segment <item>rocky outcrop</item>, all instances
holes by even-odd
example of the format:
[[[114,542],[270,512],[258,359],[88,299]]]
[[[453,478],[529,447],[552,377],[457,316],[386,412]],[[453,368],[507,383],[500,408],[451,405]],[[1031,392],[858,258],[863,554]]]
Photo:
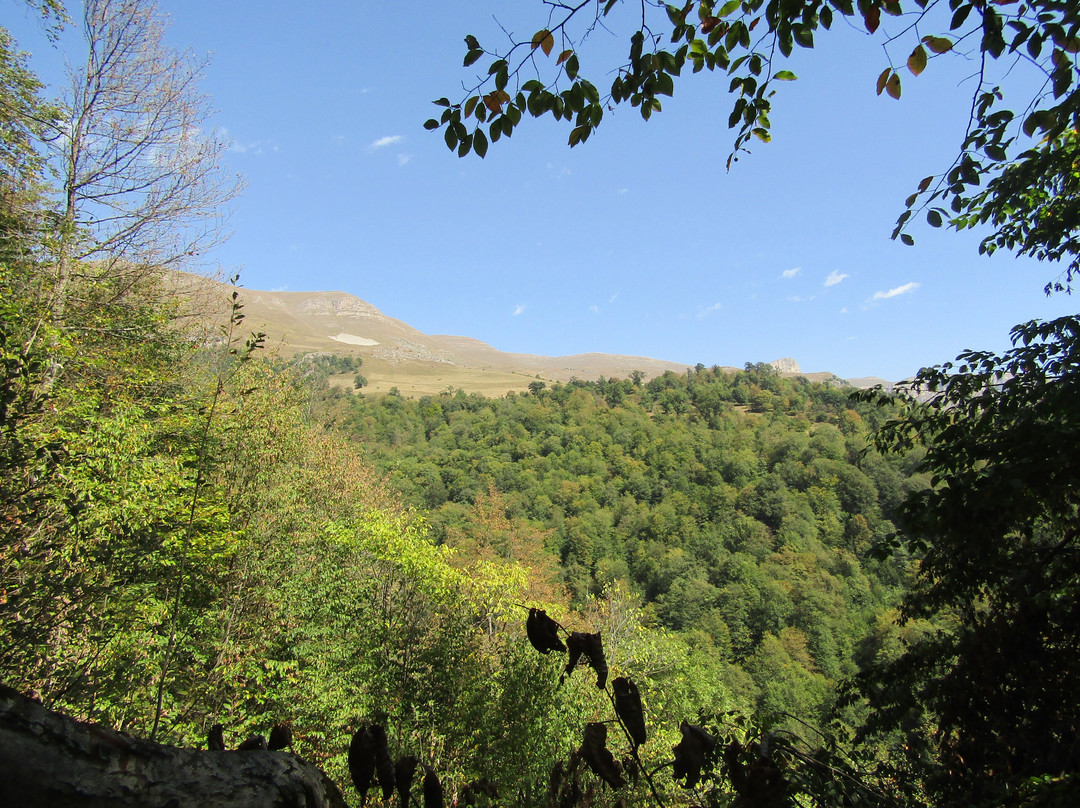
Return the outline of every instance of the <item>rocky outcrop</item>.
[[[802,372],[796,360],[789,357],[784,357],[768,363],[781,373],[791,373],[798,374]]]
[[[318,768],[288,752],[260,750],[242,751],[208,751],[166,746],[133,737],[53,712],[14,690],[0,685],[0,793],[4,805],[22,808],[150,808],[279,808],[346,808],[341,791]]]

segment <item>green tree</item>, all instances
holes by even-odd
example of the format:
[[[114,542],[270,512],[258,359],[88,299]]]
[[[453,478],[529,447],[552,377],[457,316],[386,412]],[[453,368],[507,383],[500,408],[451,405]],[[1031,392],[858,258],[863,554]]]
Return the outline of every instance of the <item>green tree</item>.
[[[1080,795],[1080,752],[1075,741],[1080,714],[1073,694],[1080,685],[1080,671],[1075,650],[1080,642],[1080,498],[1075,481],[1080,470],[1080,385],[1080,320],[1074,316],[1047,322],[1031,322],[1013,329],[1014,348],[1002,355],[972,351],[947,364],[922,371],[913,385],[931,399],[909,399],[897,418],[885,424],[874,439],[882,451],[902,451],[918,440],[927,446],[922,468],[933,475],[933,486],[909,496],[899,510],[908,549],[921,555],[918,584],[902,605],[902,620],[935,620],[950,628],[925,637],[865,681],[874,709],[867,728],[872,732],[901,732],[908,736],[904,744],[927,786],[941,804],[1068,804]]]
[[[484,157],[489,144],[511,134],[526,116],[551,116],[569,126],[569,146],[585,142],[598,129],[608,108],[623,103],[638,109],[645,120],[660,110],[685,70],[723,72],[733,99],[726,122],[735,133],[729,168],[752,138],[770,141],[773,97],[777,84],[797,79],[783,63],[797,49],[811,49],[824,41],[833,25],[855,25],[882,39],[882,63],[866,73],[879,92],[899,100],[905,76],[932,75],[934,59],[974,57],[976,80],[971,82],[970,117],[952,165],[918,182],[892,234],[911,244],[906,227],[915,210],[924,212],[930,225],[963,228],[988,221],[996,229],[982,241],[986,253],[1003,246],[1048,259],[1070,258],[1059,285],[1065,289],[1080,266],[1076,234],[1077,130],[1080,126],[1080,73],[1074,56],[1080,48],[1080,12],[1074,4],[1044,0],[985,3],[980,0],[903,0],[729,0],[690,0],[682,5],[581,0],[554,6],[536,31],[490,47],[467,35],[464,67],[481,67],[460,99],[439,98],[442,114],[424,124],[430,130],[442,129],[447,146],[462,156],[472,152]],[[621,35],[628,48],[625,60],[611,65],[590,62],[589,33],[600,25]],[[613,76],[605,87],[587,76]],[[1032,83],[1021,82],[1016,74],[1028,71]]]

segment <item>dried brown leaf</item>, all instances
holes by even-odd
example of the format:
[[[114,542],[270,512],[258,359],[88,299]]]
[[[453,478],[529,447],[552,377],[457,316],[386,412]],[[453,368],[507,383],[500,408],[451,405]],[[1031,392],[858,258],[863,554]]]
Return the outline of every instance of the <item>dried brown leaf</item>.
[[[395,783],[399,798],[400,808],[408,808],[410,795],[410,789],[419,761],[415,756],[405,755],[398,758],[395,764]]]
[[[443,789],[440,781],[434,769],[429,766],[425,766],[426,774],[423,782],[424,804],[424,808],[445,808]]]
[[[705,764],[707,755],[715,748],[716,739],[711,735],[701,728],[683,721],[680,726],[682,740],[674,747],[675,759],[673,769],[673,779],[685,779],[684,787],[688,789],[693,788],[700,779],[702,768]]]
[[[637,687],[630,679],[623,677],[617,677],[612,681],[616,713],[622,722],[630,736],[635,747],[644,744],[646,739],[646,728],[640,695]]]
[[[223,727],[220,723],[216,723],[209,730],[207,738],[207,749],[211,751],[225,751],[225,745],[223,731]]]
[[[607,726],[602,723],[588,723],[585,728],[583,743],[579,750],[581,756],[593,772],[613,788],[620,788],[625,785],[620,766],[606,746],[607,734]]]
[[[567,648],[558,635],[559,624],[545,613],[542,609],[530,608],[526,624],[526,630],[529,641],[538,652],[546,654],[552,651],[564,652]]]

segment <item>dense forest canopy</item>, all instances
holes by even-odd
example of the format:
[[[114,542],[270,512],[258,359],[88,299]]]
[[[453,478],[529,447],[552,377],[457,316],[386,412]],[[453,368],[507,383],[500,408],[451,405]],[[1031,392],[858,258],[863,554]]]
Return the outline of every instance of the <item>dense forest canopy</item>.
[[[218,237],[211,223],[238,186],[218,171],[219,140],[187,138],[206,102],[197,92],[199,64],[162,46],[155,9],[137,0],[87,2],[82,20],[87,49],[69,95],[48,99],[10,36],[0,31],[0,600],[0,679],[52,709],[159,742],[197,747],[254,746],[273,725],[291,727],[291,749],[371,799],[376,768],[385,803],[408,771],[431,808],[448,799],[471,805],[1070,805],[1076,802],[1080,716],[1077,407],[1078,318],[1017,326],[1014,349],[1001,356],[975,351],[921,374],[905,396],[783,378],[769,365],[559,384],[491,399],[456,389],[417,399],[363,395],[359,364],[344,359],[277,358],[247,328],[237,294],[210,312],[169,294],[168,268]],[[1075,232],[1040,215],[1029,237],[1067,249]],[[1076,141],[1054,121],[1046,148],[1059,162]],[[32,4],[55,26],[63,23],[62,8],[48,0]],[[1072,186],[1048,181],[1032,192],[1073,198]],[[324,383],[330,372],[352,378],[350,391]],[[782,38],[792,10],[786,6],[771,31]],[[1072,54],[1075,25],[1057,48]],[[865,20],[883,8],[860,3]]]

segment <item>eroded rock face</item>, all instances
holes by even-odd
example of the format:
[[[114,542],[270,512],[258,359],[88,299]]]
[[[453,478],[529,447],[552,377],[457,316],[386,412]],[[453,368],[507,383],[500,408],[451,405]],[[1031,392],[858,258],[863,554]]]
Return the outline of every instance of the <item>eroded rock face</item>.
[[[788,357],[784,357],[768,363],[782,373],[802,373],[801,369],[795,359]]]
[[[252,806],[271,808],[346,808],[339,789],[318,768],[286,751],[209,751],[166,746],[142,740],[92,724],[83,723],[47,709],[14,690],[0,685],[0,790],[4,804],[24,808],[100,808],[122,805],[126,808],[157,808],[168,805],[177,808],[236,808]]]
[[[314,295],[301,301],[296,308],[299,313],[305,315],[325,315],[344,316],[384,320],[388,319],[378,308],[356,297],[344,293],[339,295]]]

